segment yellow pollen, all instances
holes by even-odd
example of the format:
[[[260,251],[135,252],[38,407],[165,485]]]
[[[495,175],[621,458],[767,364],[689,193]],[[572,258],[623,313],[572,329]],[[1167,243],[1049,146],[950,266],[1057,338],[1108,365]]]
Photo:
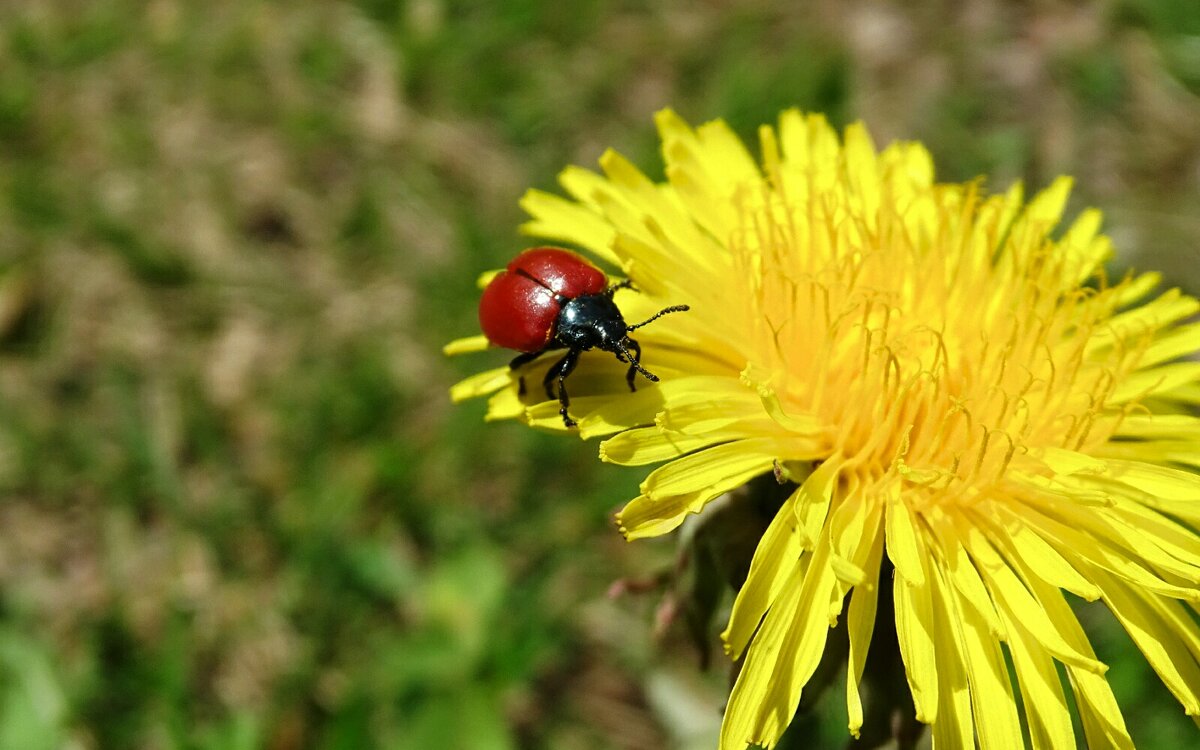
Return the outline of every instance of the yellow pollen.
[[[884,202],[865,215],[840,185],[800,203],[786,203],[778,189],[740,196],[741,231],[731,239],[736,282],[746,285],[734,294],[747,305],[734,330],[752,371],[777,373],[771,385],[784,412],[816,415],[832,437],[831,452],[846,457],[845,471],[857,471],[877,482],[901,481],[926,504],[975,497],[1002,481],[1011,464],[1032,449],[1047,447],[1081,450],[1109,439],[1125,409],[1111,404],[1115,387],[1136,364],[1149,339],[1133,331],[1113,331],[1110,347],[1095,347],[1095,326],[1111,319],[1132,281],[1109,287],[1101,277],[1096,288],[1063,288],[1077,261],[1070,248],[1047,237],[1049,225],[1012,209],[1014,195],[984,197],[975,185],[936,186],[926,194],[933,202]]]

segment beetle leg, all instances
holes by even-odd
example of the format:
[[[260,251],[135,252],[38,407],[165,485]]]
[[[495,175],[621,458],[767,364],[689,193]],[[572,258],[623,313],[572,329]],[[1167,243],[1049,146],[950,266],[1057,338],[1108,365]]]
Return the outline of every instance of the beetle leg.
[[[517,369],[528,363],[533,361],[547,350],[547,347],[536,351],[521,353],[512,359],[509,364],[510,369]]]
[[[630,368],[626,377],[631,390],[636,390],[634,386],[634,374],[639,373],[652,382],[659,382],[659,377],[648,371],[640,364],[641,348],[638,342],[626,336],[622,341],[617,343],[618,358],[623,362],[629,362]],[[621,357],[622,351],[625,356]]]
[[[553,399],[552,381],[557,381],[557,395],[560,405],[560,412],[565,426],[572,427],[578,424],[568,416],[569,398],[565,386],[565,379],[573,370],[577,363],[581,349],[572,349],[549,369],[543,382],[546,388],[547,394]]]
[[[547,345],[541,349],[533,352],[525,352],[518,355],[510,361],[509,366],[510,370],[516,370],[532,362],[546,352],[558,347],[551,345]],[[525,375],[521,374],[518,380],[518,396],[522,397],[526,395]]]
[[[627,346],[629,353],[628,361],[630,365],[627,371],[626,378],[627,383],[631,392],[636,391],[635,381],[635,377],[638,372],[642,350],[639,343],[632,339],[628,339]]]
[[[619,281],[611,286],[604,290],[605,295],[608,299],[612,299],[612,295],[617,293],[619,289],[630,289],[634,288],[634,283],[626,278],[625,280]]]
[[[547,371],[543,379],[543,386],[548,399],[555,400],[558,396],[554,387],[554,382],[558,376],[558,371],[564,364],[573,351],[577,359],[581,350],[572,350],[555,362]],[[548,346],[543,352],[564,347],[560,346]],[[575,364],[573,360],[567,372],[574,368]]]
[[[515,370],[534,360],[546,350],[544,349],[533,352],[522,353],[511,360],[509,366],[511,370]],[[524,397],[527,391],[526,387],[524,373],[518,376],[518,397]]]

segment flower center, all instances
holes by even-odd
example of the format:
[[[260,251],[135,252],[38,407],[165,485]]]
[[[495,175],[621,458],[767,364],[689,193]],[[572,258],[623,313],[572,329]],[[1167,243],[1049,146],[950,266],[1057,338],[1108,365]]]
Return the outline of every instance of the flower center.
[[[971,498],[1002,479],[1014,461],[1043,446],[1082,450],[1109,438],[1122,412],[1111,406],[1116,386],[1136,363],[1146,344],[1133,334],[1119,335],[1105,327],[1131,285],[1082,287],[1080,243],[1049,238],[1054,223],[1013,209],[1012,196],[981,197],[974,186],[935,186],[903,204],[883,200],[872,216],[857,210],[853,197],[840,187],[800,203],[786,203],[774,195],[743,203],[743,230],[729,242],[749,286],[741,295],[749,304],[743,322],[754,334],[741,342],[753,373],[762,373],[788,413],[816,415],[828,428],[833,452],[847,459],[847,467],[878,481],[895,480],[914,487],[907,495],[936,502]]]

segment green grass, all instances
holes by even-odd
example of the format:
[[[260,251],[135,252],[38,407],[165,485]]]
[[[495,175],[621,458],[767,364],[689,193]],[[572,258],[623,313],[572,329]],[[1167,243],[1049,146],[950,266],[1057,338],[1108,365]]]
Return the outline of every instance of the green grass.
[[[746,6],[616,3],[387,3],[152,2],[9,2],[0,12],[0,517],[0,748],[706,748],[670,721],[662,697],[693,706],[689,722],[711,726],[724,697],[724,667],[699,678],[687,646],[651,642],[654,597],[604,598],[614,577],[649,575],[671,561],[672,542],[624,544],[608,521],[642,474],[598,464],[594,447],[483,421],[481,402],[452,407],[445,392],[456,379],[503,360],[496,352],[446,361],[441,344],[476,330],[474,278],[520,249],[518,197],[528,186],[553,189],[556,171],[616,147],[653,174],[659,169],[651,113],[668,104],[695,121],[724,115],[748,139],[786,105],[822,109],[838,124],[864,117],[879,136],[925,139],[946,178],[1045,181],[1061,170],[1079,174],[1080,199],[1107,208],[1128,260],[1165,269],[1196,292],[1198,131],[1178,123],[1198,112],[1195,15],[1188,0],[1123,2],[1114,12],[1028,10],[982,19],[900,16],[904,39],[898,52],[863,34],[886,13],[762,2]],[[1196,734],[1120,632],[1103,620],[1096,626],[1133,731],[1149,747],[1176,747]],[[1034,27],[1041,74],[998,79],[995,63]],[[844,719],[836,699],[813,735],[837,747]]]

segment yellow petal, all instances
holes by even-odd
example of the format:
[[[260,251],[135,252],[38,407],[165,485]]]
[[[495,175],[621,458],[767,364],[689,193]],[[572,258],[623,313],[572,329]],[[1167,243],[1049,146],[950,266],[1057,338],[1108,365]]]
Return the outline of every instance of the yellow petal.
[[[1119,404],[1176,389],[1180,386],[1200,380],[1200,362],[1181,362],[1139,371],[1126,376],[1113,391],[1109,403]]]
[[[1031,222],[1049,226],[1057,225],[1061,217],[1074,182],[1070,177],[1059,176],[1051,184],[1032,198],[1025,211],[1025,217]]]
[[[930,525],[940,553],[939,560],[943,577],[954,586],[963,600],[976,610],[994,636],[1002,639],[1006,633],[998,617],[989,591],[964,546],[962,537],[951,518],[944,516],[930,518]]]
[[[644,213],[647,226],[659,239],[659,245],[648,248],[651,252],[670,249],[670,256],[659,259],[680,271],[681,266],[688,270],[695,269],[705,276],[718,278],[731,271],[728,253],[708,234],[700,231],[694,221],[674,194],[653,183],[629,161],[616,152],[609,150],[600,159],[601,166],[613,185],[623,188]],[[645,257],[639,257],[645,263]]]
[[[1200,624],[1195,621],[1183,605],[1175,601],[1131,589],[1129,590],[1142,601],[1167,631],[1169,631],[1190,654],[1193,660],[1200,660]]]
[[[1129,735],[1118,704],[1106,678],[1091,672],[1076,670],[1068,670],[1068,675],[1076,695],[1076,702],[1088,747],[1102,747],[1117,750],[1134,750],[1134,744]]]
[[[823,115],[816,113],[805,115],[798,110],[793,109],[782,113],[780,120],[780,139],[787,162],[801,172],[827,165],[836,159],[836,155],[840,149],[836,133]]]
[[[831,562],[841,582],[851,585],[859,585],[864,579],[868,570],[870,551],[883,540],[877,538],[881,529],[882,504],[873,498],[866,498],[860,487],[851,490],[833,512],[830,519],[830,538],[832,547]]]
[[[1070,645],[1005,561],[995,550],[985,536],[973,525],[964,523],[960,525],[959,531],[979,570],[986,580],[999,609],[1008,611],[1013,618],[1020,621],[1024,630],[1035,638],[1040,646],[1062,662],[1102,674],[1107,669],[1102,663],[1079,652]]]
[[[720,182],[723,188],[719,193],[728,196],[737,187],[761,178],[758,166],[743,142],[724,120],[715,120],[703,124],[696,129],[697,139],[701,147],[697,152],[708,173]]]
[[[1053,661],[1021,623],[1020,618],[1011,616],[1002,609],[1001,614],[1010,637],[1007,641],[1022,695],[1033,750],[1054,750],[1077,747],[1071,717],[1058,673]]]
[[[740,478],[739,484],[770,469],[774,461],[784,449],[779,440],[772,438],[753,438],[717,446],[680,458],[653,471],[642,483],[640,488],[643,493],[653,498],[658,498],[695,492],[717,484],[727,485],[731,477]]]
[[[831,502],[832,492],[818,486],[816,493],[800,492],[797,496],[793,510],[796,522],[796,536],[802,548],[808,550],[814,549],[821,531],[825,527]],[[830,471],[837,471],[836,465]]]
[[[724,429],[740,421],[745,422],[749,419],[760,417],[760,423],[769,422],[763,414],[758,399],[750,389],[744,388],[737,391],[722,395],[718,397],[690,403],[674,403],[655,420],[662,428],[688,434],[699,434],[713,430]]]
[[[680,495],[655,499],[642,494],[628,502],[616,517],[618,528],[624,537],[629,541],[658,536],[669,533],[679,526],[689,514],[699,513],[709,501],[729,490],[734,489],[736,485],[725,488],[717,488]]]
[[[1197,664],[1195,654],[1190,653],[1179,637],[1163,620],[1144,594],[1103,572],[1093,571],[1093,577],[1103,593],[1104,600],[1167,687],[1183,705],[1187,714],[1193,716],[1200,715],[1200,668]],[[1190,628],[1195,636],[1196,625],[1193,620]]]
[[[727,290],[721,285],[728,272],[718,274],[680,257],[686,254],[680,248],[670,243],[654,221],[647,219],[637,233],[629,232],[621,234],[613,244],[614,251],[631,277],[643,291],[658,298],[691,304],[696,311],[716,309]]]
[[[1200,524],[1200,475],[1190,472],[1141,462],[1106,459],[1107,471],[1103,478],[1116,483],[1106,488],[1116,492],[1124,488],[1121,494],[1160,511],[1180,518],[1194,524]]]
[[[1150,463],[1165,463],[1169,462],[1195,468],[1200,468],[1200,443],[1194,440],[1150,440],[1148,441],[1129,441],[1109,442],[1095,449],[1093,453],[1098,457]]]
[[[1147,272],[1139,274],[1130,280],[1127,285],[1119,289],[1119,293],[1116,298],[1117,308],[1128,306],[1143,298],[1162,282],[1162,277],[1160,273],[1154,272]]]
[[[523,234],[585,248],[601,259],[615,266],[619,263],[610,248],[615,236],[612,227],[594,210],[554,195],[537,190],[528,190],[520,201],[520,205],[533,219],[521,225],[520,230]]]
[[[738,214],[730,202],[713,193],[707,183],[707,178],[691,160],[691,154],[676,142],[668,142],[663,149],[668,162],[666,173],[669,183],[700,227],[712,236],[722,239],[730,237],[738,226]]]
[[[757,475],[770,470],[774,455],[755,451],[768,450],[777,444],[770,440],[744,440],[707,449],[677,460],[660,468],[651,474],[643,484],[643,494],[628,503],[617,515],[618,526],[627,539],[660,535],[676,528],[688,514],[697,513],[712,499],[744,484]]]
[[[1090,208],[1082,211],[1063,234],[1059,242],[1067,253],[1079,256],[1081,274],[1071,279],[1072,285],[1083,283],[1097,264],[1106,260],[1106,256],[1100,253],[1097,243],[1102,222],[1102,212]]]
[[[1200,504],[1200,475],[1175,469],[1141,463],[1117,461],[1106,461],[1109,468],[1107,476],[1113,479],[1141,490],[1153,496],[1165,499],[1190,501]]]
[[[1092,456],[1075,451],[1070,451],[1050,446],[1046,446],[1035,452],[1034,456],[1042,460],[1057,475],[1069,475],[1080,473],[1097,475],[1106,473],[1109,469],[1109,464]]]
[[[1102,675],[1067,665],[1066,670],[1076,696],[1076,703],[1089,747],[1110,747],[1116,750],[1133,750],[1133,744],[1108,680]],[[1040,606],[1057,625],[1072,647],[1089,657],[1096,658],[1087,637],[1079,624],[1073,611],[1057,588],[1044,582],[1024,561],[1017,559],[1015,563],[1022,578]]]
[[[743,390],[733,378],[708,375],[664,378],[660,382],[641,386],[633,393],[626,391],[623,377],[607,375],[589,386],[577,381],[585,375],[581,368],[572,378],[573,393],[605,388],[605,395],[572,397],[570,413],[579,423],[579,435],[585,439],[615,433],[625,429],[653,424],[658,413],[674,404],[687,404],[710,399],[732,389]],[[529,407],[528,418],[531,425],[555,430],[555,419],[561,425],[558,401],[547,401]]]
[[[476,287],[481,290],[487,287],[493,279],[501,273],[503,269],[493,269],[481,273],[476,280]]]
[[[957,750],[975,747],[974,724],[971,709],[971,697],[963,655],[964,646],[959,639],[956,626],[957,618],[948,599],[950,586],[936,569],[930,579],[934,619],[936,624],[934,631],[934,647],[938,662],[939,700],[937,719],[932,726],[933,747],[937,750]]]
[[[1023,568],[1031,571],[1048,584],[1071,592],[1089,601],[1094,601],[1100,597],[1100,591],[1079,573],[1055,548],[1038,535],[1033,528],[1023,523],[1011,523],[1002,527],[981,514],[975,519],[990,530],[993,539],[1004,548],[1006,554]]]
[[[1007,669],[998,643],[989,633],[986,625],[971,608],[955,604],[954,611],[960,619],[952,623],[962,644],[964,661],[970,692],[972,711],[980,750],[1007,750],[1022,747],[1023,741],[1014,697]],[[947,592],[948,598],[953,602],[956,598],[952,590]]]
[[[730,198],[736,189],[760,178],[757,167],[742,143],[722,121],[709,123],[693,131],[673,112],[663,111],[655,116],[662,139],[667,179],[695,222],[719,241],[725,242],[738,225],[738,213]]]
[[[854,122],[845,129],[843,137],[843,151],[846,163],[846,171],[847,179],[853,192],[850,197],[851,205],[857,214],[863,217],[872,231],[878,228],[874,224],[879,216],[881,196],[881,188],[876,147],[862,122]]]
[[[784,596],[767,612],[760,630],[751,646],[730,697],[722,727],[720,747],[742,749],[751,742],[772,748],[789,725],[798,705],[803,687],[815,671],[825,647],[831,625],[827,606],[836,583],[828,558],[828,540],[823,538],[814,553],[811,564],[805,568],[797,567],[784,588]]]
[[[782,596],[773,604],[774,617],[769,630],[764,626],[756,640],[757,653],[748,654],[739,673],[726,708],[719,740],[719,750],[744,750],[750,744],[762,744],[766,739],[762,734],[760,715],[764,712],[775,712],[774,723],[776,727],[786,726],[791,717],[785,705],[768,705],[767,700],[772,680],[770,668],[774,666],[772,656],[779,658],[785,645],[783,641],[793,634],[787,626],[791,620],[802,614],[799,609],[805,575],[811,566],[811,559],[807,558],[792,568],[783,582]],[[753,671],[747,671],[753,658]]]
[[[798,504],[805,503],[814,505],[829,502],[838,475],[839,465],[834,461],[828,461],[816,469],[788,499],[776,514],[756,549],[747,578],[735,600],[726,629],[721,635],[727,653],[734,659],[739,658],[758,626],[763,615],[780,594],[785,581],[802,558],[803,546],[795,511]]]
[[[661,141],[666,142],[680,139],[693,140],[695,135],[688,123],[670,108],[665,108],[655,113],[654,120]]]
[[[1127,551],[1119,551],[1103,541],[1070,525],[1055,520],[1028,506],[1022,507],[1019,512],[1008,508],[1001,504],[996,504],[996,512],[1014,521],[1028,524],[1058,549],[1078,568],[1084,567],[1083,563],[1111,572],[1129,581],[1161,594],[1200,602],[1200,591],[1194,587],[1178,586],[1164,580],[1142,565],[1138,559],[1129,555]]]
[[[1109,511],[1111,518],[1117,519],[1129,529],[1129,533],[1151,543],[1176,559],[1193,566],[1200,566],[1200,540],[1192,530],[1155,511],[1140,504],[1122,498],[1116,506]]]
[[[1182,385],[1174,389],[1159,394],[1161,398],[1192,405],[1200,405],[1200,382],[1194,382]]]
[[[520,418],[525,415],[526,405],[521,401],[516,387],[509,387],[496,392],[489,398],[487,411],[485,415],[485,421],[495,421]]]
[[[1192,441],[1196,444],[1200,444],[1200,418],[1191,415],[1148,414],[1127,416],[1121,422],[1116,431],[1116,435],[1149,439],[1162,438],[1179,438]]]
[[[853,588],[847,615],[847,629],[849,642],[847,688],[848,729],[857,738],[863,723],[863,706],[858,686],[861,681],[876,619],[878,600],[879,571],[883,553],[883,535],[876,529],[869,547],[867,559],[864,566],[865,578]]]
[[[647,427],[626,430],[600,444],[600,456],[603,461],[629,466],[642,465],[670,460],[699,449],[727,439],[719,433],[710,432],[700,435],[689,435],[663,430],[657,427]]]
[[[490,347],[490,343],[484,334],[456,339],[450,342],[443,347],[443,353],[448,356],[453,356],[468,353],[483,351]]]
[[[1153,301],[1114,316],[1092,332],[1084,352],[1093,355],[1121,341],[1161,329],[1200,311],[1200,302],[1193,298],[1182,295],[1178,289],[1172,289],[1161,295]],[[1139,296],[1157,281],[1157,275],[1147,275],[1133,284],[1128,291]]]
[[[926,723],[936,722],[938,710],[938,662],[935,647],[935,631],[937,626],[934,617],[931,588],[932,584],[923,571],[917,583],[909,577],[897,575],[894,579],[895,614],[897,634],[906,675],[913,698],[917,720]]]
[[[512,371],[509,367],[506,366],[485,371],[469,377],[452,386],[450,390],[451,400],[457,403],[471,398],[489,394],[513,382]]]
[[[889,499],[886,506],[886,519],[887,553],[899,574],[918,587],[924,583],[923,559],[920,552],[921,546],[917,538],[916,520],[904,500],[897,494]]]
[[[594,196],[613,190],[604,176],[592,170],[570,164],[557,175],[557,180],[564,190],[582,204],[596,210],[598,206]]]
[[[1200,350],[1200,323],[1195,323],[1188,325],[1180,326],[1160,335],[1146,350],[1138,360],[1140,367],[1162,363],[1188,355]]]

